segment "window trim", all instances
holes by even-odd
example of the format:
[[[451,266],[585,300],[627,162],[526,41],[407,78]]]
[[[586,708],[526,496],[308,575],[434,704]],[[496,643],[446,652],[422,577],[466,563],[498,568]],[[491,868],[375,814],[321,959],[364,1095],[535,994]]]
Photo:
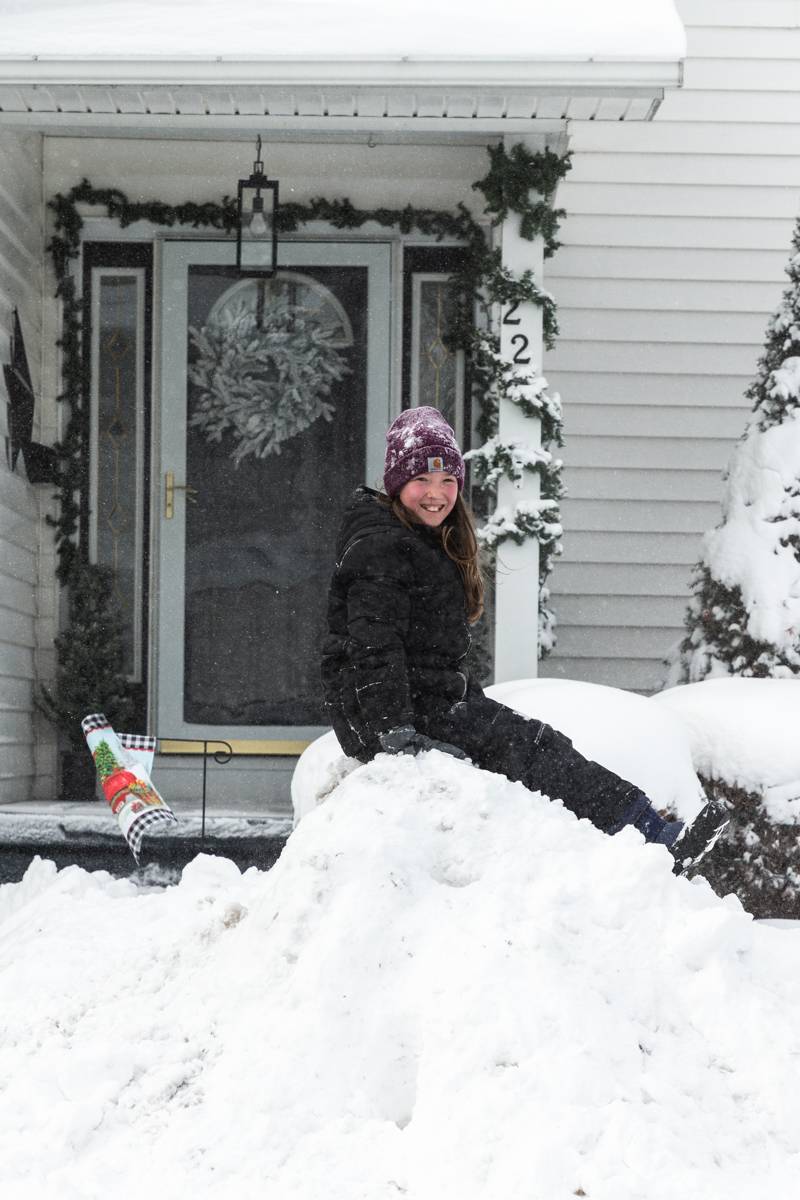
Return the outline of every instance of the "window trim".
[[[406,409],[418,403],[414,375],[418,352],[418,317],[419,285],[426,280],[451,278],[463,264],[465,250],[458,246],[418,246],[404,246],[403,263],[402,360],[402,408]],[[470,449],[473,417],[470,380],[467,365],[462,354],[460,380],[462,394],[460,410],[461,416],[460,427],[456,432],[463,450]]]
[[[97,561],[98,430],[99,286],[103,277],[124,275],[137,278],[137,412],[135,438],[137,461],[137,498],[135,520],[136,563],[134,573],[136,592],[133,635],[134,668],[130,678],[147,686],[149,638],[151,475],[153,256],[152,243],[85,241],[83,245],[83,358],[87,392],[86,417],[87,423],[86,436],[90,451],[87,483],[89,504],[80,528],[80,537],[93,563]]]

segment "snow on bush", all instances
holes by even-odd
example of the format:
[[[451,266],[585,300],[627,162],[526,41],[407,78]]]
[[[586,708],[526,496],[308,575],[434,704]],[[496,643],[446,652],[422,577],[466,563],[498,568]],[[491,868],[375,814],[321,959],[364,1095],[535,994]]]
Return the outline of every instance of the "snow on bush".
[[[649,703],[672,714],[680,721],[688,736],[693,764],[698,774],[762,796],[771,820],[800,825],[800,682],[792,680],[766,680],[726,678],[709,680],[666,690],[651,697]]]
[[[747,392],[755,408],[727,470],[722,522],[705,536],[702,559],[696,570],[692,597],[685,621],[686,635],[671,666],[669,682],[678,683],[727,674],[760,677],[790,677],[800,674],[800,220],[793,239],[794,253],[786,267],[791,283],[768,326],[766,344],[756,379]]]
[[[709,792],[728,803],[732,819],[722,841],[701,870],[718,893],[734,892],[750,912],[762,916],[800,917],[800,680],[737,678],[727,677],[672,688],[652,697],[650,703],[671,713],[683,723],[689,738],[694,766]]]
[[[218,1200],[270,1195],[283,1200],[488,1200],[585,1195],[595,1200],[673,1200],[678,1195],[730,1200],[795,1193],[800,1130],[794,1111],[800,1032],[794,1013],[800,980],[800,939],[783,930],[755,925],[735,900],[720,901],[704,882],[675,879],[669,854],[628,829],[612,839],[518,784],[433,752],[418,759],[382,757],[353,771],[295,831],[271,872],[240,872],[225,859],[200,857],[185,870],[180,886],[143,894],[130,883],[36,862],[22,883],[1,887],[3,1034],[0,1044],[0,1191],[15,1200],[89,1200],[189,1195]]]

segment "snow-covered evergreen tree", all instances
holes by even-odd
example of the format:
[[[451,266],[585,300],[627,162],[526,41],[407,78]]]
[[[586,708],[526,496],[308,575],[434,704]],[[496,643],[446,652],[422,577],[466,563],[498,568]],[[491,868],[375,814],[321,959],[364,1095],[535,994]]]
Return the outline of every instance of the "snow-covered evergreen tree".
[[[696,568],[692,596],[685,620],[686,634],[671,665],[670,683],[690,682],[725,674],[760,677],[790,677],[800,675],[800,219],[793,236],[793,253],[786,269],[791,282],[778,309],[768,323],[765,350],[758,364],[758,374],[746,394],[755,407],[726,471],[722,522],[705,536],[703,557]]]

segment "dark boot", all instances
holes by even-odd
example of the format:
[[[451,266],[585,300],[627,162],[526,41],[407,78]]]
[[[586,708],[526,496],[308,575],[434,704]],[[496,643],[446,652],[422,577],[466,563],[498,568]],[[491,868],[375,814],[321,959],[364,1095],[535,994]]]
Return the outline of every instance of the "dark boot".
[[[684,828],[669,848],[676,861],[673,870],[674,875],[684,875],[705,857],[715,844],[730,821],[730,817],[726,809],[719,803],[711,800],[701,811],[691,824]]]

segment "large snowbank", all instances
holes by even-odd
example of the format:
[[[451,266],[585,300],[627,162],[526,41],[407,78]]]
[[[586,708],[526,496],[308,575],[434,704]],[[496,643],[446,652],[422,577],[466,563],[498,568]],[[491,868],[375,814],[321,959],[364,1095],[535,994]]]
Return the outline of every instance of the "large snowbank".
[[[735,900],[719,901],[703,881],[676,880],[668,853],[629,830],[609,839],[556,804],[447,756],[419,757],[382,758],[353,772],[296,830],[273,871],[239,873],[229,861],[200,857],[185,870],[180,886],[144,895],[127,882],[36,862],[22,883],[1,887],[0,1192],[16,1200],[170,1199],[181,1194],[223,1200],[268,1196],[281,1200],[546,1200],[583,1194],[595,1200],[670,1200],[683,1195],[730,1200],[795,1193],[800,1127],[795,1116],[800,938],[752,923]]]
[[[681,58],[685,53],[685,34],[672,0],[585,0],[496,0],[490,14],[479,0],[441,0],[435,7],[421,0],[294,0],[276,5],[257,0],[158,0],[4,0],[2,55],[136,55],[341,56],[472,56],[483,58],[617,57],[626,55],[657,60]]]
[[[800,823],[800,680],[725,677],[674,687],[652,697],[651,702],[673,714],[681,721],[689,736],[695,769],[707,778],[716,779],[761,797],[766,814],[774,823]]]
[[[685,820],[691,820],[706,801],[692,764],[689,739],[681,719],[664,709],[655,709],[645,697],[619,689],[569,680],[523,679],[487,687],[486,694],[526,716],[543,720],[566,734],[585,757],[598,762],[641,788],[659,810],[673,812]],[[330,733],[315,741],[301,756],[292,781],[292,798],[296,822],[328,795],[340,780],[357,765],[357,761],[344,758],[334,734]]]

